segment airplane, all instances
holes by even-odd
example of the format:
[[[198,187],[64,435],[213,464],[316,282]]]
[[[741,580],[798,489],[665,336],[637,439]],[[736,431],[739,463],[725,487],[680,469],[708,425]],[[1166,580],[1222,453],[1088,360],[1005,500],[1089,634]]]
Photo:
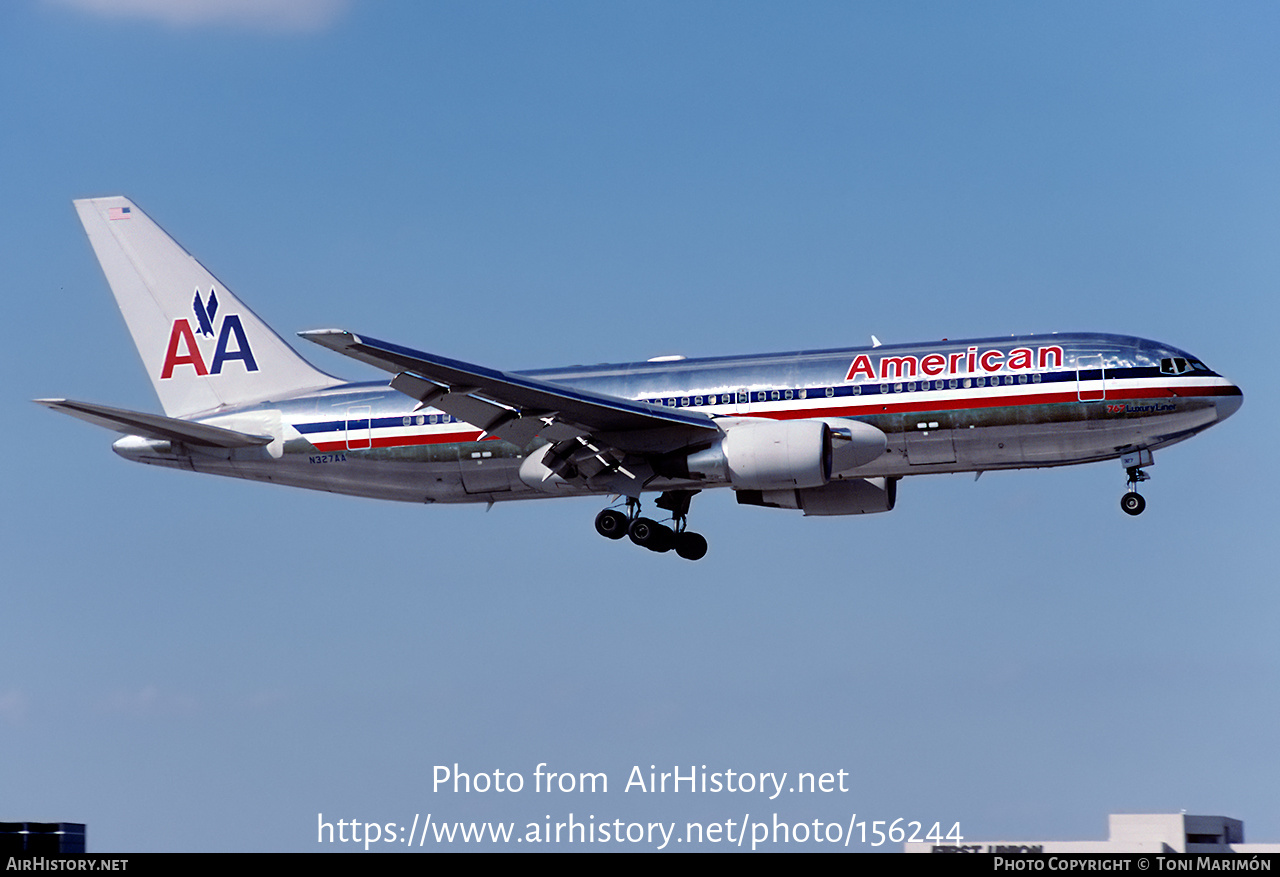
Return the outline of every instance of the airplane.
[[[874,339],[871,347],[703,358],[664,356],[641,362],[505,372],[338,329],[304,331],[300,337],[388,372],[390,381],[349,383],[313,367],[132,202],[119,196],[73,202],[165,412],[159,415],[58,398],[35,402],[125,435],[112,444],[119,456],[142,463],[373,498],[425,503],[466,503],[592,495],[615,498],[594,520],[599,534],[696,561],[707,553],[707,540],[687,527],[691,498],[703,489],[729,487],[741,504],[798,510],[816,516],[880,513],[894,509],[899,479],[914,475],[1057,466],[1118,459],[1128,475],[1122,510],[1137,516],[1147,505],[1138,490],[1156,451],[1186,439],[1232,415],[1243,404],[1241,389],[1186,352],[1158,342],[1120,335],[1089,333],[1010,336],[886,346]],[[641,514],[644,494],[654,494],[668,524]]]

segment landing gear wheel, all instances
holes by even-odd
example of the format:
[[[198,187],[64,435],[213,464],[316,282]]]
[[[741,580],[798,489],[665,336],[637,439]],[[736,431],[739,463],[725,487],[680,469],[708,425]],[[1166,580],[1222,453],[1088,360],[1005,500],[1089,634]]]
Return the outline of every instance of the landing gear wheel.
[[[605,509],[598,514],[595,520],[595,527],[598,533],[607,538],[615,540],[620,539],[628,533],[628,519],[624,514],[614,509]]]
[[[628,534],[631,540],[636,544],[657,552],[664,552],[670,550],[674,541],[674,533],[667,527],[647,518],[636,518],[630,523]]]
[[[708,548],[707,540],[700,534],[687,531],[675,534],[675,549],[677,554],[684,559],[695,561],[700,559],[706,555]]]
[[[667,552],[673,549],[676,543],[676,534],[672,529],[659,523],[655,528],[656,534],[656,544],[652,544],[647,546],[651,550],[661,553]]]
[[[1146,504],[1145,500],[1141,495],[1134,491],[1130,491],[1125,493],[1121,500],[1121,508],[1127,515],[1136,516],[1140,514],[1144,511]]]

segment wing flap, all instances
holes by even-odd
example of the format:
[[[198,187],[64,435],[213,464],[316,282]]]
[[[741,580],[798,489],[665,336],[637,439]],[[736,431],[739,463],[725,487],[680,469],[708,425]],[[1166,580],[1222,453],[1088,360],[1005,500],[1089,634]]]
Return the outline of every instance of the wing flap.
[[[67,414],[98,426],[126,434],[163,441],[177,441],[192,445],[223,448],[237,448],[269,445],[274,437],[254,435],[174,418],[66,399],[36,399],[36,403]]]
[[[504,404],[486,399],[463,388],[454,389],[403,371],[390,381],[391,387],[419,401],[418,408],[433,406],[466,422],[479,427],[487,434],[493,434],[522,447],[539,435],[543,435],[554,441],[582,434],[583,430],[558,422],[558,411],[523,411]]]

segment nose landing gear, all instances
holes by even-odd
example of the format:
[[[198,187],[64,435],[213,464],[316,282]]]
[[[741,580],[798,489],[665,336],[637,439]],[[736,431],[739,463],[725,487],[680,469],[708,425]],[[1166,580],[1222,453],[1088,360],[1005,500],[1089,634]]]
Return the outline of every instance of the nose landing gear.
[[[679,490],[663,492],[655,503],[658,507],[672,512],[671,527],[640,515],[639,499],[627,498],[627,514],[615,509],[605,509],[596,516],[595,525],[597,532],[608,538],[616,540],[627,536],[637,545],[661,553],[673,550],[681,557],[688,560],[699,560],[707,553],[708,543],[702,535],[687,530],[687,515],[692,497],[699,491]]]
[[[1124,512],[1132,516],[1140,515],[1146,507],[1146,500],[1136,491],[1130,490],[1123,495],[1121,499],[1121,507]]]
[[[1122,510],[1127,514],[1133,516],[1139,515],[1145,510],[1146,501],[1137,491],[1138,484],[1145,481],[1150,480],[1150,475],[1140,467],[1153,465],[1154,461],[1150,450],[1142,449],[1122,456],[1121,461],[1126,470],[1128,478],[1127,482],[1128,490],[1122,497],[1120,503]]]

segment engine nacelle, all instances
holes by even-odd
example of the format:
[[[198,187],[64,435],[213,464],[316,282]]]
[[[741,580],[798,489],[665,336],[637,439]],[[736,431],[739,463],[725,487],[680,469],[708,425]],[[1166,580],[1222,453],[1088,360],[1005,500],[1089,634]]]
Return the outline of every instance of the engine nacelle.
[[[829,482],[832,470],[832,438],[830,429],[822,421],[759,421],[745,420],[725,428],[725,436],[712,447],[690,455],[687,459],[688,476],[729,483],[735,487],[751,489],[770,489],[815,487]]]
[[[724,437],[710,448],[688,455],[676,475],[729,483],[732,487],[750,490],[815,489],[827,484],[835,473],[855,468],[879,457],[886,447],[886,436],[872,425],[850,420],[804,420],[776,421],[744,418],[723,427]]]
[[[897,478],[873,478],[836,481],[816,488],[784,490],[735,490],[738,503],[779,508],[802,509],[806,516],[827,516],[878,513],[892,510],[896,502]]]

